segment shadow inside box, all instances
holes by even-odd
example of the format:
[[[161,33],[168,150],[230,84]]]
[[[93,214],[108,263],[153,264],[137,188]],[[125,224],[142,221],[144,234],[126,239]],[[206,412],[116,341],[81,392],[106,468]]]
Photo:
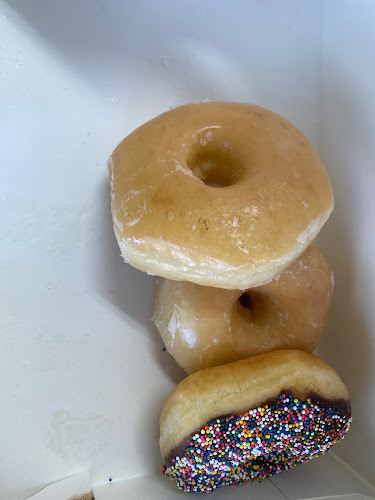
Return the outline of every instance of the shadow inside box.
[[[252,15],[253,7],[245,2],[233,2],[229,10],[224,0],[213,3],[165,0],[162,8],[159,3],[142,0],[134,2],[122,2],[115,0],[66,0],[62,2],[52,2],[48,0],[35,0],[28,2],[21,0],[6,0],[9,6],[25,20],[51,49],[53,54],[90,89],[118,107],[122,106],[134,125],[151,118],[168,108],[199,100],[230,100],[252,102],[267,106],[298,121],[302,118],[298,106],[293,109],[281,103],[290,101],[289,87],[286,87],[286,96],[279,100],[279,88],[269,84],[273,79],[275,61],[284,60],[286,46],[275,44],[267,55],[271,60],[265,64],[263,58],[249,58],[248,46],[254,44],[268,44],[269,34],[275,30],[267,7],[258,2],[259,15],[267,27],[262,31]],[[293,74],[296,61],[288,56],[287,60],[291,71],[283,69],[286,74]],[[227,37],[230,32],[236,33],[235,37],[231,36],[229,45]],[[289,40],[290,34],[286,25],[284,34]],[[138,112],[132,117],[134,107]],[[274,50],[281,50],[275,57]]]
[[[52,47],[58,54],[89,86],[102,90],[103,86],[122,90],[125,86],[133,95],[129,98],[134,99],[134,90],[130,82],[139,87],[142,80],[148,80],[152,74],[154,88],[158,87],[156,80],[162,85],[168,87],[170,78],[185,82],[192,77],[196,82],[197,86],[206,88],[205,98],[215,98],[211,85],[220,86],[222,73],[213,76],[212,70],[204,72],[205,64],[200,64],[188,79],[184,65],[190,64],[187,52],[192,52],[190,57],[194,57],[194,47],[189,46],[188,41],[191,29],[187,29],[186,16],[190,17],[195,21],[192,25],[196,31],[203,22],[205,29],[200,29],[199,33],[208,49],[212,46],[212,38],[216,39],[216,43],[225,47],[221,32],[210,19],[213,15],[217,16],[217,9],[190,3],[186,0],[179,2],[167,1],[162,9],[158,3],[141,0],[137,2],[121,2],[114,0],[67,0],[61,3],[44,0],[35,0],[28,2],[21,0],[7,0],[8,4],[26,20]],[[248,80],[239,72],[238,77],[232,81],[239,92],[247,94]],[[219,51],[227,68],[227,77],[240,68],[240,63],[234,69],[230,58],[226,57],[223,51]],[[183,103],[198,99],[196,93],[185,88]],[[233,23],[236,27],[243,17],[232,15],[225,21]],[[231,56],[240,59],[238,52],[244,49],[244,43],[238,42],[238,50]],[[133,73],[137,75],[136,83],[132,81]],[[243,30],[237,30],[238,36],[243,36]],[[169,74],[172,65],[174,77]],[[144,94],[142,102],[148,98]]]
[[[88,270],[94,291],[107,301],[119,311],[124,318],[124,327],[129,319],[139,325],[139,332],[150,336],[153,346],[153,356],[156,362],[173,382],[177,383],[187,375],[179,366],[174,359],[164,348],[164,344],[153,321],[155,287],[157,278],[149,275],[134,268],[124,262],[114,233],[110,205],[110,188],[108,179],[104,179],[100,186],[100,191],[96,200],[100,211],[97,216],[98,232],[93,258]]]

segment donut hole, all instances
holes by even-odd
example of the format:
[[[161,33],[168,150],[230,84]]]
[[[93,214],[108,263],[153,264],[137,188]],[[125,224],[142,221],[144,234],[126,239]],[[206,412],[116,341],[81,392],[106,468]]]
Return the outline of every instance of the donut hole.
[[[252,323],[256,322],[258,326],[267,325],[271,317],[280,322],[281,306],[278,300],[266,293],[252,289],[243,293],[238,299],[235,308],[236,314],[232,315],[232,320],[242,322],[248,323],[248,322]],[[238,328],[234,323],[233,329]]]
[[[255,294],[251,294],[248,292],[244,292],[239,298],[237,302],[237,307],[241,309],[245,309],[252,312],[255,308],[256,304],[256,299],[254,295]]]
[[[200,150],[192,157],[188,163],[189,167],[195,176],[209,186],[218,188],[230,186],[236,183],[239,177],[234,158],[231,158],[227,152],[219,151],[204,151]]]

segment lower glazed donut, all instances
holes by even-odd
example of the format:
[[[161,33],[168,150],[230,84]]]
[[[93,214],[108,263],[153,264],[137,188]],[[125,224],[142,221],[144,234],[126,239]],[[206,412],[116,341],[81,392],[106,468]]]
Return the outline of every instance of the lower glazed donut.
[[[160,423],[160,445],[162,457],[165,463],[161,471],[171,478],[179,488],[187,492],[208,492],[220,487],[264,478],[296,466],[326,452],[343,437],[350,427],[351,420],[349,395],[345,386],[335,371],[317,356],[297,350],[284,350],[264,354],[249,359],[207,369],[189,376],[177,385],[168,397],[161,412]]]
[[[312,352],[317,345],[324,328],[330,304],[333,287],[333,272],[314,242],[293,264],[268,283],[248,290],[246,292],[205,287],[191,283],[159,279],[156,293],[155,310],[155,322],[168,350],[180,365],[189,373],[209,367],[234,361],[277,349],[293,348]]]

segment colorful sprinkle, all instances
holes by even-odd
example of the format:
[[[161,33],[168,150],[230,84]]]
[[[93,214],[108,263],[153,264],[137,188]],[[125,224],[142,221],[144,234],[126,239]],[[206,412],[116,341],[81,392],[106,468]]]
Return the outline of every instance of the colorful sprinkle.
[[[264,478],[294,467],[326,452],[341,439],[348,430],[352,420],[351,415],[345,416],[334,406],[322,406],[309,400],[304,402],[293,397],[282,394],[274,405],[251,410],[243,415],[220,418],[207,422],[203,428],[192,436],[183,456],[173,459],[173,465],[162,468],[162,472],[173,480],[182,491],[189,492],[209,492],[226,485],[231,485]]]

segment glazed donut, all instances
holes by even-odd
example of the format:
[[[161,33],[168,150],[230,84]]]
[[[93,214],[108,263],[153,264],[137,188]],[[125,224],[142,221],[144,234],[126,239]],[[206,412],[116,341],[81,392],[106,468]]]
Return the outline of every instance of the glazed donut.
[[[301,132],[285,119],[272,112],[255,105],[225,102],[205,102],[182,106],[163,114],[141,126],[122,141],[114,151],[108,163],[111,180],[111,206],[115,233],[124,259],[138,269],[170,279],[186,280],[203,285],[229,289],[245,289],[270,279],[282,271],[302,253],[316,236],[333,209],[333,194],[328,176],[315,150]]]
[[[326,452],[343,437],[349,428],[351,421],[349,394],[345,386],[335,371],[317,356],[297,350],[285,350],[267,353],[249,359],[207,369],[189,376],[177,385],[167,398],[160,416],[160,448],[164,464],[161,471],[176,482],[177,486],[187,492],[208,492],[225,485],[230,485],[263,478],[288,469]]]
[[[159,279],[156,292],[154,321],[167,349],[185,371],[191,373],[206,368],[242,359],[276,349],[294,348],[312,352],[316,346],[323,331],[329,309],[333,287],[333,272],[316,244],[312,243],[304,253],[286,269],[268,283],[245,291],[227,290],[205,287],[192,283]]]

